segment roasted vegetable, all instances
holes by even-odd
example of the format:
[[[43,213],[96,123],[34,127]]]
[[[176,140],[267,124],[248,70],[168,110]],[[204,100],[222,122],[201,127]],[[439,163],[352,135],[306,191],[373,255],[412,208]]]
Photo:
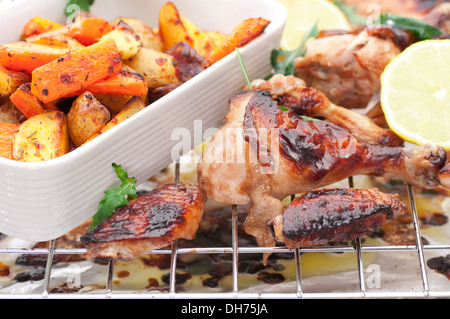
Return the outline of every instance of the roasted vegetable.
[[[14,136],[18,130],[19,128],[19,124],[0,123],[0,157],[9,158],[7,159],[12,159],[13,143]]]
[[[194,49],[186,42],[180,42],[169,49],[166,53],[171,55],[175,59],[177,67],[178,73],[178,77],[181,82],[185,82],[203,71],[210,66],[209,64],[204,57],[203,57]]]
[[[15,124],[19,123],[26,119],[24,116],[10,100],[9,100],[4,103],[4,104],[0,106],[0,123],[4,123]]]
[[[30,73],[37,68],[44,65],[69,53],[70,49],[66,48],[58,47],[26,42],[16,42],[5,44],[0,46],[0,65],[10,70]]]
[[[89,138],[91,136],[102,127],[105,123],[109,121],[111,117],[109,110],[104,106],[89,92],[83,92],[73,103],[67,116],[69,135],[74,144],[78,147],[85,143]]]
[[[50,31],[28,37],[25,41],[27,42],[46,45],[56,47],[66,48],[72,50],[76,50],[86,47],[75,39],[62,33],[57,30],[53,30],[55,31]]]
[[[124,60],[124,63],[136,71],[143,75],[149,88],[175,83],[179,81],[177,76],[176,69],[173,63],[174,59],[171,55],[142,47],[137,54],[128,60]]]
[[[114,29],[108,21],[103,18],[94,16],[83,19],[79,19],[68,27],[64,34],[74,38],[82,44],[88,46],[93,44],[97,42],[103,36]]]
[[[30,74],[23,73],[25,72],[12,71],[0,66],[0,96],[8,96],[12,94],[19,86],[25,83],[30,82],[31,78]]]
[[[32,75],[31,92],[40,99],[44,103],[50,102],[62,97],[69,96],[81,92],[90,85],[98,81],[117,74],[122,67],[121,56],[113,39],[107,39],[64,56],[45,65],[33,71]]]
[[[18,130],[13,139],[13,159],[26,162],[36,162],[48,160],[55,158],[67,153],[69,149],[69,138],[66,115],[62,112],[58,111],[49,111],[36,115],[28,119],[20,125]]]
[[[163,49],[167,50],[176,44],[182,42],[188,42],[198,53],[204,57],[208,56],[214,47],[214,42],[202,31],[190,21],[180,14],[176,6],[172,2],[168,2],[161,7],[159,17],[159,30],[163,45]]]
[[[100,40],[112,39],[114,40],[118,49],[122,56],[122,59],[126,59],[130,58],[136,54],[142,46],[141,41],[139,37],[130,26],[123,21],[120,21],[114,29],[103,36]]]
[[[172,2],[168,2],[160,9],[158,25],[152,28],[141,19],[130,17],[119,17],[110,21],[82,10],[71,16],[73,22],[65,25],[37,16],[30,19],[24,27],[19,41],[0,45],[0,123],[21,124],[14,142],[13,158],[22,161],[41,161],[60,156],[74,147],[78,147],[124,121],[164,95],[172,91],[210,66],[210,56],[214,53],[214,62],[229,53],[230,49],[243,45],[261,33],[268,21],[261,19],[250,19],[241,25],[229,35],[216,31],[201,30],[179,12]],[[83,0],[83,4],[88,4],[87,9],[93,2]],[[36,121],[42,121],[40,130]]]
[[[209,64],[213,64],[235,50],[237,48],[239,48],[251,41],[262,33],[270,22],[268,20],[261,18],[250,18],[245,20],[236,26],[228,36],[216,47],[214,49],[208,57]]]
[[[130,17],[121,17],[114,20],[110,23],[114,26],[120,24],[120,21],[123,21],[130,26],[139,37],[142,44],[142,47],[152,49],[158,51],[162,51],[163,47],[161,39],[158,34],[159,33],[141,20],[136,18]]]
[[[128,101],[124,108],[116,115],[114,116],[112,120],[106,123],[96,132],[87,140],[89,141],[102,134],[118,124],[123,122],[127,119],[136,114],[145,108],[145,105],[141,97],[134,97]]]
[[[94,94],[94,97],[102,104],[108,108],[112,115],[116,114],[125,107],[126,103],[134,97],[132,95],[116,94]]]
[[[63,25],[39,16],[36,16],[29,20],[24,26],[21,38],[22,40],[34,35],[43,33],[44,32],[61,28]]]
[[[43,103],[35,96],[31,92],[30,83],[24,83],[11,95],[10,99],[17,108],[23,113],[25,117],[29,118],[35,115],[41,114],[46,110]]]
[[[96,82],[87,87],[86,90],[91,92],[94,94],[106,94],[121,95],[144,96],[147,94],[148,90],[147,83],[144,77],[139,73],[133,70],[125,65],[123,65],[123,68],[114,76],[107,79]]]

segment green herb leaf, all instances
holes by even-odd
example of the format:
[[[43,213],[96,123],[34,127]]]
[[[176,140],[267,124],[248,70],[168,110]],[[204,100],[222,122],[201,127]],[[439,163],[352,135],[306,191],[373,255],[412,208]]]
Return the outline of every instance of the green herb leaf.
[[[73,8],[68,6],[74,5],[78,6],[79,10],[87,12],[90,12],[90,7],[94,2],[94,0],[69,0],[67,4],[66,5],[64,13],[65,13],[66,17],[68,17],[72,15],[73,13]]]
[[[419,41],[424,40],[430,39],[443,34],[443,31],[437,28],[422,21],[413,18],[405,17],[394,14],[388,13],[380,14],[379,23],[385,25],[391,26],[397,28],[409,31],[413,33],[417,36]]]
[[[241,70],[243,74],[247,84],[250,90],[252,90],[252,86],[250,80],[246,71],[244,63],[242,57],[238,48],[234,49],[236,50],[237,56],[240,64]]]
[[[309,38],[315,38],[318,34],[317,22],[312,25],[309,31],[304,37],[299,47],[292,51],[283,51],[282,49],[276,50],[272,50],[271,55],[271,62],[273,69],[273,73],[266,78],[271,78],[274,74],[294,75],[294,61],[297,57],[302,56],[306,53],[306,43]]]
[[[113,163],[112,166],[113,166],[117,176],[121,180],[121,185],[115,188],[105,191],[105,195],[103,199],[99,202],[98,209],[96,213],[93,217],[93,222],[89,228],[92,229],[104,220],[108,218],[113,215],[115,209],[121,207],[125,205],[129,202],[130,198],[136,198],[137,196],[135,182],[136,184],[136,179],[133,177],[128,177],[128,173],[119,165]]]
[[[310,117],[301,115],[300,116],[303,120],[310,121],[320,121],[322,120]]]
[[[383,13],[374,21],[374,25],[385,25],[408,31],[412,32],[417,36],[419,41],[424,40],[430,39],[443,34],[443,31],[420,20],[408,17],[400,16],[395,14],[389,13]],[[335,0],[333,3],[340,8],[340,9],[347,17],[351,22],[357,25],[367,25],[367,17],[356,14],[354,7],[345,5],[340,1]]]

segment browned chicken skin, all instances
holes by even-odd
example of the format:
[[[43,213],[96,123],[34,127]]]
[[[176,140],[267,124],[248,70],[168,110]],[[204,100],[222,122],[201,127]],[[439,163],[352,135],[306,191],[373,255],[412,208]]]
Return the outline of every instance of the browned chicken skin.
[[[446,2],[439,5],[432,10],[426,15],[424,16],[423,20],[428,23],[440,29],[447,34],[450,33],[450,2]]]
[[[400,146],[404,144],[404,140],[389,129],[380,127],[371,119],[364,115],[349,109],[331,103],[322,92],[314,88],[308,88],[303,80],[292,76],[284,76],[280,74],[276,74],[268,80],[258,84],[253,87],[255,89],[261,89],[270,92],[273,99],[283,106],[292,110],[299,115],[304,115],[312,117],[317,117],[325,119],[352,132],[359,142],[364,142],[389,146]]]
[[[441,168],[438,176],[440,183],[442,186],[448,189],[450,189],[450,163],[448,163],[443,167]]]
[[[81,242],[87,245],[87,251],[84,257],[97,261],[102,261],[111,259],[130,260],[148,253],[155,249],[161,248],[169,245],[179,238],[193,239],[195,235],[203,214],[204,204],[206,200],[206,194],[200,187],[180,182],[167,184],[137,197],[121,208],[112,216],[81,237]]]
[[[198,166],[198,183],[207,193],[209,198],[217,202],[228,204],[251,204],[244,225],[245,231],[255,237],[259,246],[273,246],[275,243],[267,223],[283,211],[281,200],[287,196],[313,190],[342,180],[350,176],[362,174],[384,176],[389,178],[400,179],[421,187],[435,187],[439,184],[437,176],[439,170],[444,164],[447,157],[442,147],[425,146],[408,149],[397,147],[390,147],[361,143],[348,131],[328,121],[314,121],[304,120],[292,111],[283,111],[271,97],[271,92],[259,90],[241,92],[230,99],[230,110],[226,117],[226,123],[215,135],[205,150]]]
[[[307,86],[316,88],[326,95],[332,103],[348,108],[365,108],[374,94],[380,90],[380,76],[387,64],[396,56],[410,43],[409,34],[386,27],[367,27],[357,34],[347,33],[317,38],[307,43],[307,51],[304,57],[297,58],[295,62],[295,76],[305,80]]]
[[[285,243],[287,247],[292,248],[302,245],[310,245],[325,244],[331,241],[349,241],[370,233],[378,229],[384,224],[407,212],[407,207],[396,195],[386,194],[376,189],[352,189],[326,189],[311,191],[302,196],[297,197],[284,209],[282,213],[273,219],[272,223],[277,241]]]

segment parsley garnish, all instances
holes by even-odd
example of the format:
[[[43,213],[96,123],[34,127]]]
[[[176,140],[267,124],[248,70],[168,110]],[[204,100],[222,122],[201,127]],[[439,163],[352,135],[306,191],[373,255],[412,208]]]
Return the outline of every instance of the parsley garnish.
[[[94,2],[94,0],[69,0],[67,4],[66,5],[64,12],[67,18],[73,14],[73,9],[69,8],[69,6],[74,5],[78,6],[80,11],[90,12],[90,7]]]
[[[272,50],[271,55],[271,63],[273,68],[273,72],[267,78],[271,77],[275,74],[294,75],[294,61],[297,57],[304,56],[306,52],[306,43],[309,38],[315,38],[318,34],[317,21],[310,29],[308,33],[304,36],[302,41],[298,48],[292,51],[285,51],[281,49],[277,50]]]
[[[374,21],[374,25],[385,25],[408,31],[409,31],[416,35],[419,41],[431,39],[444,33],[443,31],[429,24],[420,20],[408,17],[400,16],[395,14],[389,13],[383,13]],[[340,1],[333,1],[333,3],[340,8],[342,12],[346,15],[351,22],[357,25],[368,25],[368,18],[357,14],[354,7],[345,5]]]
[[[93,222],[89,228],[92,229],[104,220],[112,216],[115,210],[116,209],[125,205],[129,202],[130,198],[137,198],[136,187],[136,179],[133,177],[128,177],[128,173],[119,165],[114,163],[112,165],[117,175],[121,182],[121,185],[112,189],[105,191],[105,195],[103,199],[99,202],[98,209],[96,213],[93,217]]]

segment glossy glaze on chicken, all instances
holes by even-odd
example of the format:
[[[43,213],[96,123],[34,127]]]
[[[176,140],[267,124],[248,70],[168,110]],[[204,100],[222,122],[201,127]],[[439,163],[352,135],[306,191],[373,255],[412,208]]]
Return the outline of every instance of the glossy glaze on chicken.
[[[302,196],[297,197],[272,221],[277,241],[282,242],[292,249],[301,245],[310,245],[325,244],[331,241],[349,241],[361,236],[369,234],[378,229],[384,224],[393,220],[399,216],[407,213],[407,206],[396,195],[386,194],[376,189],[356,189],[326,189],[311,191]]]
[[[132,200],[125,206],[119,208],[115,214],[101,223],[81,237],[81,242],[87,245],[86,258],[101,261],[112,259],[130,260],[148,253],[155,249],[161,248],[169,245],[179,238],[192,239],[195,235],[203,214],[204,204],[207,198],[205,193],[199,186],[178,182],[172,184],[168,184],[143,194]]]
[[[215,135],[205,150],[198,166],[198,183],[208,194],[209,198],[220,203],[233,204],[251,204],[244,226],[245,231],[254,236],[259,246],[273,246],[275,242],[267,223],[280,213],[283,208],[281,200],[287,196],[316,189],[342,180],[350,176],[364,174],[398,179],[425,188],[432,188],[439,185],[438,174],[446,159],[446,153],[442,147],[427,145],[413,148],[391,147],[361,142],[348,130],[328,121],[303,120],[299,114],[291,110],[285,111],[273,100],[269,91],[256,90],[241,92],[230,99],[230,110],[226,117],[226,123]]]

